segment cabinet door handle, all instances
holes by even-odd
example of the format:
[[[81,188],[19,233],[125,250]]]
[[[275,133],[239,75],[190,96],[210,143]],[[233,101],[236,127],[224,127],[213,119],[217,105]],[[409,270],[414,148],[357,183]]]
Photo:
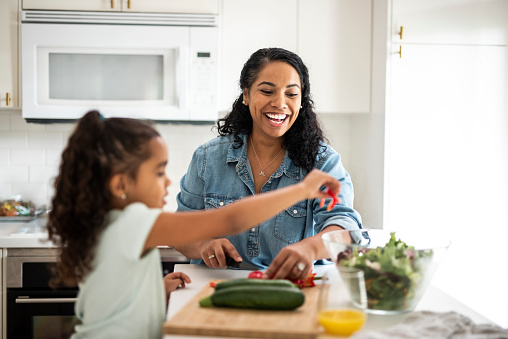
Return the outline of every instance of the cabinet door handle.
[[[114,9],[114,0],[112,0],[110,1],[111,5],[111,8]]]
[[[400,26],[400,29],[399,34],[400,40],[403,40],[403,26]]]
[[[29,304],[50,303],[73,303],[77,301],[77,298],[16,298],[15,303]]]
[[[127,3],[127,8],[130,9],[131,9],[131,0],[128,0]]]
[[[11,99],[10,94],[8,91],[6,94],[6,106],[9,106],[10,104]]]
[[[399,51],[395,53],[398,54],[399,54],[399,58],[402,58],[402,45],[399,45]]]

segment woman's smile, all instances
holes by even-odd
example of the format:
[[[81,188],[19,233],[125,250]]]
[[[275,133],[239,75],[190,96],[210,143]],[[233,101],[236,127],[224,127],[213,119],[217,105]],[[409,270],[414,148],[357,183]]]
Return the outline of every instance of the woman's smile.
[[[281,113],[265,113],[266,118],[267,117],[269,124],[275,127],[279,127],[282,126],[289,116],[290,115],[288,115]]]

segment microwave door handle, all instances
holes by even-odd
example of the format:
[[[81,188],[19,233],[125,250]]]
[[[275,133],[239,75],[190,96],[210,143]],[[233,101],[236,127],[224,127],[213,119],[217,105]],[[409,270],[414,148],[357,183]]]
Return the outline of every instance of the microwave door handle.
[[[177,70],[179,70],[176,75],[177,75],[176,83],[177,87],[178,104],[177,105],[179,109],[187,114],[189,107],[189,97],[191,90],[189,83],[192,79],[189,81],[191,74],[189,58],[189,49],[184,46],[178,48],[178,54]]]
[[[16,298],[15,302],[21,304],[29,304],[50,303],[54,303],[52,304],[61,303],[73,303],[77,301],[77,298]]]

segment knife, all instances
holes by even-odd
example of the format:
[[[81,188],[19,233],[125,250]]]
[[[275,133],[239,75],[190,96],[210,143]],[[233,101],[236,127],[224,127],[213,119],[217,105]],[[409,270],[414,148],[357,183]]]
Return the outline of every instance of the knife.
[[[256,266],[242,261],[243,262],[238,262],[236,261],[232,258],[228,256],[226,256],[226,260],[227,266],[228,269],[245,270],[259,270],[260,268]]]

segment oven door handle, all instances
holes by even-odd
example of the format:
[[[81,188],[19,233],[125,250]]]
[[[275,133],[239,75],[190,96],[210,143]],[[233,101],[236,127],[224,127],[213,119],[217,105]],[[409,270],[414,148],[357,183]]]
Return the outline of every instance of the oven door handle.
[[[73,303],[77,301],[77,298],[16,298],[15,302],[17,303],[24,304],[28,304],[49,303],[54,303],[52,304],[59,303]]]

